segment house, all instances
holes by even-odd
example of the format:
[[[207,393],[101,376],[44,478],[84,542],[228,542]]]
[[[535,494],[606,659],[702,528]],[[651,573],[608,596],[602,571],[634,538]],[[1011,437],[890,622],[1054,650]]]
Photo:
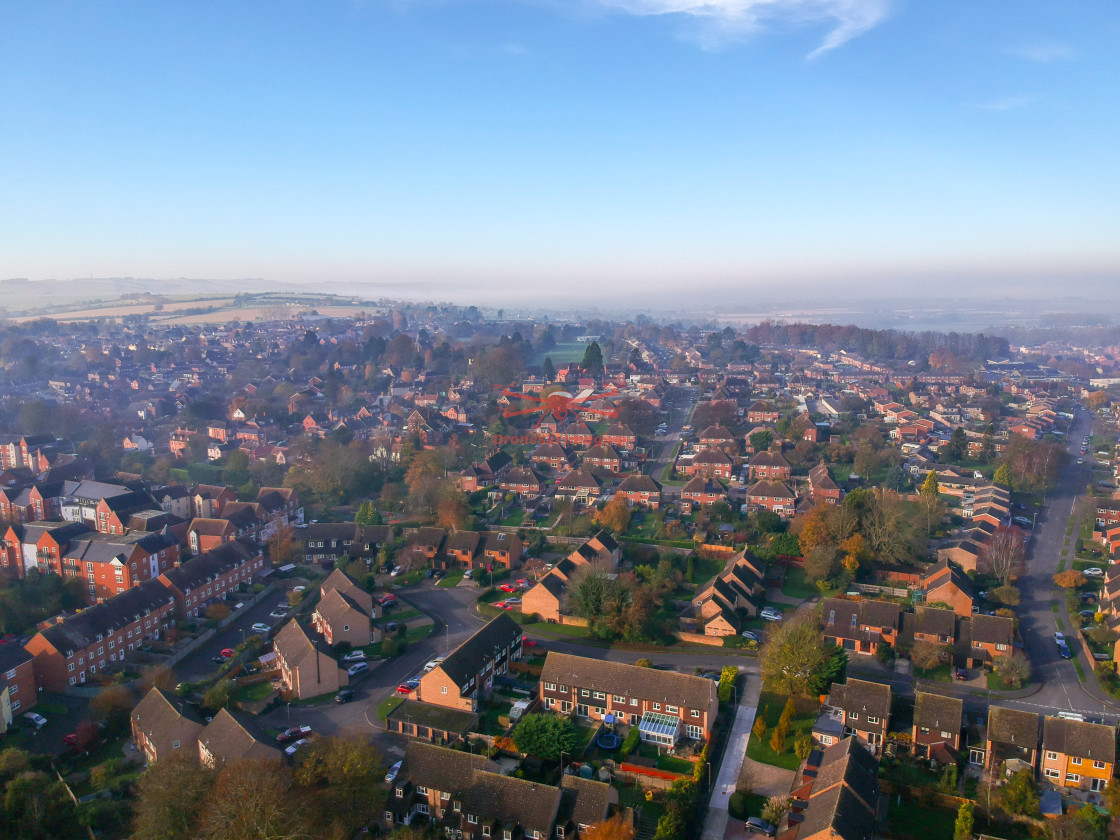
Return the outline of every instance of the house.
[[[7,644],[0,647],[0,691],[7,695],[7,722],[0,726],[1,733],[14,716],[28,712],[37,704],[38,700],[34,668],[34,656],[18,644]]]
[[[1103,791],[1109,785],[1116,757],[1116,730],[1113,726],[1048,716],[1043,719],[1041,770],[1044,777],[1057,786],[1095,792]]]
[[[969,621],[961,623],[961,640],[969,642],[967,655],[969,667],[976,667],[982,664],[990,664],[1002,657],[1010,656],[1013,650],[1015,629],[1014,620],[1010,617],[975,614]],[[964,632],[967,627],[969,634]]]
[[[598,562],[617,566],[621,560],[621,548],[618,542],[606,531],[601,531],[588,539],[568,555],[567,559],[577,564]]]
[[[747,414],[747,422],[751,425],[772,424],[776,423],[780,417],[780,412],[773,404],[760,400],[753,403],[748,407]]]
[[[151,764],[174,755],[185,755],[193,761],[198,759],[198,737],[206,725],[199,716],[177,696],[153,686],[133,709],[130,720],[133,743],[144,756],[147,763]]]
[[[727,491],[719,481],[703,476],[695,476],[683,485],[681,492],[682,506],[684,502],[699,506],[710,506],[716,502],[727,502]]]
[[[915,757],[932,759],[943,765],[956,763],[956,756],[961,747],[961,736],[963,717],[963,702],[960,698],[920,691],[916,691],[912,732]]]
[[[718,423],[701,431],[698,436],[697,448],[700,452],[718,449],[730,456],[738,456],[738,444],[733,434],[726,428]]]
[[[763,509],[768,510],[784,518],[793,517],[797,501],[797,497],[784,482],[774,482],[766,480],[760,480],[751,485],[746,491],[746,503],[750,509],[757,510]]]
[[[723,570],[703,589],[692,598],[691,608],[681,620],[681,629],[687,632],[701,632],[705,635],[724,636],[738,633],[740,625],[738,611],[742,610],[751,616],[757,615],[765,592],[765,567],[762,562],[744,550],[729,558]]]
[[[416,741],[409,743],[384,806],[382,821],[386,830],[410,824],[417,818],[441,828],[445,837],[467,840],[575,840],[581,831],[606,819],[618,802],[617,791],[605,783],[565,775],[557,787],[500,774],[497,764],[480,755]]]
[[[809,471],[810,489],[810,495],[815,503],[838,504],[842,495],[840,488],[835,482],[830,473],[827,465],[823,460]]]
[[[436,667],[422,676],[418,688],[409,695],[410,699],[471,712],[476,711],[479,699],[487,695],[492,687],[495,676],[506,672],[510,661],[520,660],[522,653],[522,635],[520,627],[510,616],[503,614],[494,618],[455,649]]]
[[[957,617],[954,610],[917,606],[913,615],[906,615],[906,626],[912,628],[912,638],[914,642],[926,642],[936,645],[950,647],[956,644],[956,631]]]
[[[923,573],[920,584],[926,604],[944,604],[951,608],[958,617],[965,618],[970,617],[977,598],[971,581],[959,566],[946,559],[941,559]]]
[[[881,644],[896,645],[901,621],[901,608],[895,603],[873,600],[854,601],[837,598],[825,598],[822,604],[821,629],[826,643],[835,644],[850,652],[866,655],[876,655]]]
[[[554,623],[561,620],[561,610],[565,603],[565,577],[554,569],[545,574],[538,582],[522,595],[521,612],[526,615],[537,615],[539,619],[547,622]]]
[[[587,503],[596,500],[602,493],[602,482],[588,469],[584,467],[569,472],[557,481],[555,491],[556,497],[565,497]]]
[[[200,764],[211,769],[219,769],[225,765],[247,760],[280,762],[281,752],[272,744],[268,743],[257,727],[254,718],[222,708],[198,735],[197,743]]]
[[[852,678],[848,678],[846,684],[833,683],[825,704],[840,711],[843,737],[854,735],[875,754],[883,743],[888,730],[892,693],[889,685]]]
[[[965,572],[977,571],[983,551],[982,544],[970,536],[951,539],[936,549],[939,563],[953,563]]]
[[[1036,771],[1039,740],[1039,717],[1037,713],[996,706],[991,706],[985,739],[985,769],[1002,773],[1004,764],[1009,764],[1011,772],[1024,767],[1031,770],[1032,774]]]
[[[624,499],[631,506],[639,506],[652,510],[660,508],[662,487],[655,479],[650,476],[641,474],[629,474],[621,482],[615,492],[616,497]]]
[[[549,441],[538,446],[530,453],[529,459],[530,463],[538,466],[547,465],[552,472],[568,472],[572,465],[572,458],[566,449],[558,443]]]
[[[603,470],[615,473],[621,471],[622,458],[618,451],[609,444],[601,442],[591,447],[583,454],[582,463],[584,467],[596,467]]]
[[[367,592],[341,570],[335,569],[320,585],[320,599],[312,615],[312,624],[327,644],[333,645],[345,642],[356,648],[364,647],[379,639],[380,632],[371,627],[371,620],[377,616],[371,593]]]
[[[59,616],[40,624],[40,629],[25,647],[35,658],[34,667],[37,683],[41,689],[60,692],[68,686],[83,684],[107,668],[123,665],[129,653],[150,641],[160,639],[174,620],[175,599],[161,581],[150,580],[73,615]]]
[[[220,518],[196,518],[191,521],[188,531],[188,542],[191,552],[195,554],[209,551],[225,543],[236,539],[238,535],[238,527],[228,519]]]
[[[540,496],[543,490],[543,485],[541,480],[531,468],[526,466],[520,466],[509,469],[499,483],[500,490],[511,493],[521,499],[534,499]]]
[[[639,726],[641,740],[670,747],[683,737],[693,740],[708,740],[719,708],[715,682],[694,675],[649,668],[549,651],[540,676],[540,694],[544,707],[561,715],[574,714],[578,717],[602,721],[610,713],[619,724]]]
[[[792,478],[792,467],[779,451],[765,450],[754,455],[748,463],[749,476],[752,481],[765,480],[779,482]]]
[[[297,620],[291,619],[275,636],[273,646],[284,691],[290,693],[292,699],[301,700],[335,692],[349,684],[349,676],[332,655],[326,642],[319,636],[309,636]]]
[[[178,615],[185,619],[204,615],[207,607],[214,602],[223,600],[227,595],[251,584],[254,576],[263,572],[265,564],[263,553],[245,539],[223,544],[162,573],[159,578],[174,598]]]
[[[681,461],[681,472],[687,475],[730,480],[734,471],[734,465],[730,457],[723,451],[719,449],[710,449],[698,453],[690,459]]]
[[[812,755],[803,772],[801,785],[793,790],[787,830],[780,836],[806,840],[869,840],[875,835],[879,804],[878,761],[856,738],[846,737],[821,751],[816,766]]]

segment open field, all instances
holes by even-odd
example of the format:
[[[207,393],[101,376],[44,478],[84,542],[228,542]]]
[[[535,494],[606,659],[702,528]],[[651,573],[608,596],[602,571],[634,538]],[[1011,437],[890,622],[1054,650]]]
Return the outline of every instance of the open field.
[[[179,300],[108,303],[102,306],[92,306],[87,303],[79,307],[14,318],[13,322],[20,323],[46,318],[62,322],[73,322],[141,315],[147,315],[153,323],[186,325],[191,324],[224,323],[235,321],[288,320],[315,312],[320,316],[352,317],[360,313],[372,313],[379,310],[375,304],[354,304],[322,305],[305,301],[279,301],[252,306],[234,306],[234,296],[221,296]],[[176,315],[177,312],[211,307],[213,311]]]

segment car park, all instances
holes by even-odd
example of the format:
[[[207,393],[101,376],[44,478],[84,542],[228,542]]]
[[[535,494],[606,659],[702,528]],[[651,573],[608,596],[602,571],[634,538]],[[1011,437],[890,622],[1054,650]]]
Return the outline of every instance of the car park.
[[[347,671],[349,677],[353,677],[369,672],[369,665],[365,662],[358,662],[348,668]]]
[[[1091,567],[1083,570],[1082,574],[1089,577],[1099,577],[1104,575],[1103,569],[1099,567]]]
[[[767,607],[762,610],[759,614],[761,618],[767,621],[781,621],[783,618],[783,613],[775,608]]]
[[[390,767],[384,778],[387,783],[391,783],[395,781],[399,773],[403,763],[403,761],[398,761]]]
[[[746,820],[745,827],[747,832],[751,834],[759,834],[770,837],[774,837],[776,830],[774,826],[759,817],[750,817]]]
[[[299,726],[291,727],[278,734],[276,738],[277,743],[287,743],[295,739],[302,738],[312,732],[312,727],[309,725],[301,725]]]
[[[364,651],[359,650],[355,650],[349,652],[342,657],[340,661],[349,662],[365,661],[367,657]]]
[[[22,716],[37,728],[41,728],[47,724],[48,720],[36,712],[27,712]]]
[[[268,633],[270,630],[270,625],[263,623],[254,623],[250,628],[256,633]]]
[[[355,692],[350,689],[340,689],[335,696],[335,702],[340,704],[347,703],[355,697]]]
[[[308,739],[301,739],[287,747],[284,751],[286,756],[291,757],[301,748],[309,743]]]

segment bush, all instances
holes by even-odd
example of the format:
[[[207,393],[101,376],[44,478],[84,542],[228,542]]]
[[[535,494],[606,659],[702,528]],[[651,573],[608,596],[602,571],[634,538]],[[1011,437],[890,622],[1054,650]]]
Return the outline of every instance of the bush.
[[[727,702],[731,699],[734,683],[738,676],[738,668],[735,666],[723,666],[717,690],[718,698],[720,702]]]
[[[623,742],[620,749],[623,756],[630,755],[638,745],[640,738],[640,729],[635,724],[630,730]]]
[[[635,662],[635,666],[640,667],[648,668],[652,668],[653,664],[648,658],[640,658]]]
[[[387,637],[383,639],[381,646],[381,653],[383,657],[388,658],[395,656],[399,652],[398,650],[399,646],[396,640],[390,637]]]
[[[730,795],[728,803],[728,810],[731,817],[738,820],[744,820],[750,815],[748,809],[749,798],[747,792],[736,790]]]

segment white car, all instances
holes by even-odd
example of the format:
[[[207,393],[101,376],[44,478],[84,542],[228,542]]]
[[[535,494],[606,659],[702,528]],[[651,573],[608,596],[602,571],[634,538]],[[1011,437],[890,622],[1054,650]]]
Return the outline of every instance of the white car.
[[[269,625],[264,623],[254,623],[251,628],[255,633],[268,633],[270,629]]]
[[[285,753],[288,757],[292,757],[298,750],[309,743],[308,739],[302,738],[295,742],[285,749]]]
[[[1066,640],[1062,632],[1055,632],[1054,637],[1054,641],[1059,647],[1066,644]]]
[[[430,661],[424,666],[424,673],[427,673],[439,666],[443,661],[443,657],[438,657]]]
[[[1099,577],[1104,575],[1103,569],[1099,567],[1089,567],[1091,568],[1084,569],[1082,573],[1086,576],[1091,577]]]
[[[28,712],[24,714],[24,718],[31,723],[37,728],[40,728],[48,723],[47,719],[34,712]]]
[[[782,612],[773,608],[767,607],[760,612],[759,614],[761,618],[767,621],[781,621],[784,617]]]
[[[389,783],[394,782],[400,771],[403,761],[398,761],[391,766],[385,776],[385,781]]]
[[[393,577],[399,576],[403,572],[403,568],[399,565],[396,565],[392,570],[390,574]]]
[[[287,616],[287,611],[281,610],[273,610],[269,615],[273,618],[283,618]]]
[[[342,657],[342,661],[347,662],[357,662],[366,660],[366,655],[364,651],[356,650],[346,654]]]

